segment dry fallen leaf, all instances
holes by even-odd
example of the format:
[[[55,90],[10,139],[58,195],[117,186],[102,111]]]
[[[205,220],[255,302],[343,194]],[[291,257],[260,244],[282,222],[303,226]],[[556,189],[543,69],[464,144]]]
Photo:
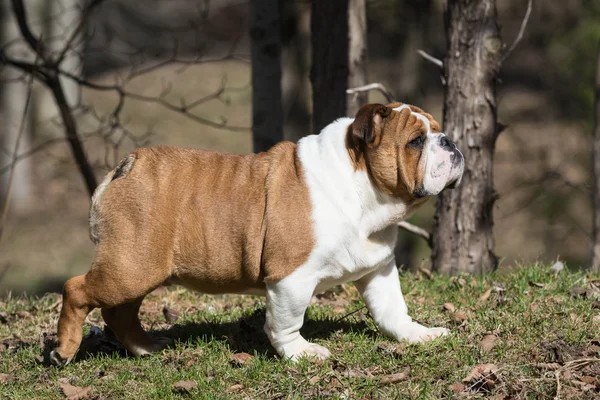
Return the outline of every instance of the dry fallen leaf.
[[[447,311],[451,312],[452,314],[455,310],[455,305],[454,307],[453,303],[447,302],[448,303],[444,303],[443,308]]]
[[[430,271],[423,267],[421,267],[420,266],[419,271],[429,279],[432,279],[432,275],[431,271]]]
[[[348,378],[358,378],[373,377],[371,376],[373,375],[368,372],[364,372],[360,370],[350,368],[342,370],[337,372],[343,377]]]
[[[397,383],[406,379],[408,379],[407,378],[409,374],[410,368],[408,368],[403,371],[402,372],[384,376],[379,382],[380,385],[384,385]]]
[[[481,340],[480,345],[481,350],[486,352],[492,350],[498,343],[500,339],[495,335],[491,334],[490,334],[488,335],[487,335]]]
[[[583,382],[587,384],[594,385],[595,385],[596,381],[596,378],[591,376],[583,376],[579,379]]]
[[[179,312],[176,310],[165,305],[162,311],[167,323],[171,324],[175,323],[179,316]]]
[[[92,386],[88,386],[84,388],[75,386],[65,382],[59,382],[59,386],[64,394],[68,400],[80,400],[89,398],[90,393],[91,395]]]
[[[479,364],[473,368],[470,372],[463,380],[463,382],[468,383],[473,381],[477,381],[484,378],[493,376],[499,369],[495,364]]]
[[[231,364],[235,367],[244,365],[250,361],[255,357],[247,353],[241,352],[243,353],[237,353],[232,356],[230,360]]]
[[[584,382],[580,381],[576,379],[574,379],[570,381],[570,383],[577,386],[583,391],[587,391],[591,390],[595,388],[595,385],[588,384]]]
[[[600,346],[593,344],[590,346],[581,353],[582,356],[589,357],[596,357],[600,352]],[[592,344],[594,342],[593,340]]]
[[[15,379],[16,378],[12,375],[2,373],[1,375],[0,373],[0,384],[7,384],[13,382]]]
[[[461,322],[466,321],[468,318],[467,314],[463,312],[459,311],[456,312],[452,314],[452,316],[456,321]]]
[[[545,288],[545,285],[544,284],[535,282],[529,281],[529,285],[533,287],[544,288]]]
[[[466,388],[466,386],[464,384],[460,383],[455,383],[451,385],[449,387],[452,392],[457,393],[457,394],[463,392]]]
[[[387,342],[381,342],[376,345],[375,349],[385,354],[392,355],[401,355],[406,349],[407,344],[405,342],[397,343],[392,343],[385,341]]]
[[[479,298],[477,304],[480,305],[488,300],[491,295],[492,291],[492,288],[488,288]]]
[[[183,392],[187,392],[196,387],[197,386],[197,382],[190,380],[184,380],[176,382],[173,386],[173,389],[176,391]]]
[[[243,389],[244,387],[244,385],[242,384],[235,384],[231,386],[224,392],[228,393],[238,391]]]
[[[316,375],[312,377],[308,381],[310,385],[313,386],[318,382],[320,381],[320,377],[317,375]]]
[[[569,293],[571,297],[580,297],[585,295],[586,293],[586,289],[582,287],[577,286],[573,286],[573,287],[569,289]]]
[[[16,313],[16,315],[20,318],[27,318],[31,317],[31,313],[27,311],[23,310],[21,310]]]

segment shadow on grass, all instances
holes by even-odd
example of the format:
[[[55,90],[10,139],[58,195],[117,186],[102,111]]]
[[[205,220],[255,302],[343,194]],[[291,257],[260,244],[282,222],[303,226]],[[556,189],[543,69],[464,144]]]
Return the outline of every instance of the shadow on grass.
[[[194,348],[199,341],[207,343],[215,341],[225,344],[235,353],[241,352],[262,354],[268,357],[275,357],[276,353],[270,344],[263,330],[265,315],[265,309],[257,309],[251,314],[231,322],[190,322],[182,324],[177,324],[166,330],[156,330],[148,332],[154,337],[168,337],[175,343],[179,342],[186,348]],[[354,331],[370,336],[378,335],[363,321],[353,322],[345,320],[327,318],[318,320],[306,319],[301,332],[307,340],[326,339],[339,332]],[[122,347],[108,327],[102,332],[97,328],[85,337],[75,358],[75,362],[100,355],[117,355],[121,357],[129,357],[128,352]],[[56,346],[55,337],[48,337],[44,349],[44,360],[49,361],[49,352]]]

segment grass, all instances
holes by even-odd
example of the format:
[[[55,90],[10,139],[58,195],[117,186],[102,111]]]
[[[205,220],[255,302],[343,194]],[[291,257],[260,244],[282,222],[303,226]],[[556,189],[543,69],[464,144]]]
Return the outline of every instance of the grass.
[[[328,347],[333,353],[332,359],[320,363],[304,360],[297,364],[281,359],[274,354],[262,330],[264,319],[264,299],[247,296],[204,296],[178,288],[163,289],[149,296],[142,307],[141,320],[154,334],[173,337],[177,343],[173,347],[146,358],[130,358],[106,330],[97,309],[87,319],[85,329],[87,336],[75,362],[62,369],[47,366],[47,353],[52,349],[60,297],[55,293],[38,298],[8,298],[0,301],[0,399],[47,399],[64,398],[71,385],[87,389],[82,398],[108,399],[119,398],[149,399],[158,398],[248,398],[267,399],[290,398],[408,398],[413,399],[464,398],[555,398],[558,384],[561,398],[595,398],[599,397],[600,357],[597,277],[565,270],[554,275],[547,266],[536,265],[493,274],[484,278],[431,276],[404,273],[400,279],[412,317],[426,325],[445,326],[452,330],[451,336],[422,345],[410,345],[385,338],[376,329],[353,286],[345,286],[313,299],[302,332],[309,339]],[[482,349],[482,338],[493,334],[494,348]],[[477,365],[483,376],[463,381]],[[248,353],[253,356],[246,359],[238,353]],[[168,311],[171,323],[167,322],[164,311]]]

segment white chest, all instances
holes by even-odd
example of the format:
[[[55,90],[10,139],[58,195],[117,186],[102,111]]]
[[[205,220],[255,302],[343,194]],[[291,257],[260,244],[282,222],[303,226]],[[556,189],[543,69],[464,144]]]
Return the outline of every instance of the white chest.
[[[315,245],[305,268],[307,275],[319,281],[319,288],[357,279],[373,270],[386,265],[392,260],[397,236],[397,222],[403,219],[408,210],[405,204],[380,193],[373,186],[366,171],[354,170],[345,147],[345,132],[351,120],[342,119],[326,128],[319,136],[310,136],[302,139],[298,146],[299,157],[304,167],[306,183],[310,193]]]

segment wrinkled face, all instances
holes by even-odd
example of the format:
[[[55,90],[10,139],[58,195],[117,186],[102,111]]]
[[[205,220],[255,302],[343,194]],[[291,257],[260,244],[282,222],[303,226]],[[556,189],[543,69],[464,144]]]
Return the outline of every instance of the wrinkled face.
[[[348,134],[348,150],[356,168],[365,168],[374,184],[383,192],[395,197],[400,197],[407,201],[436,195],[446,188],[456,187],[460,183],[464,167],[463,155],[446,135],[440,132],[439,124],[428,114],[416,107],[399,103],[394,103],[387,106],[379,104],[369,104],[362,107],[358,112]]]

